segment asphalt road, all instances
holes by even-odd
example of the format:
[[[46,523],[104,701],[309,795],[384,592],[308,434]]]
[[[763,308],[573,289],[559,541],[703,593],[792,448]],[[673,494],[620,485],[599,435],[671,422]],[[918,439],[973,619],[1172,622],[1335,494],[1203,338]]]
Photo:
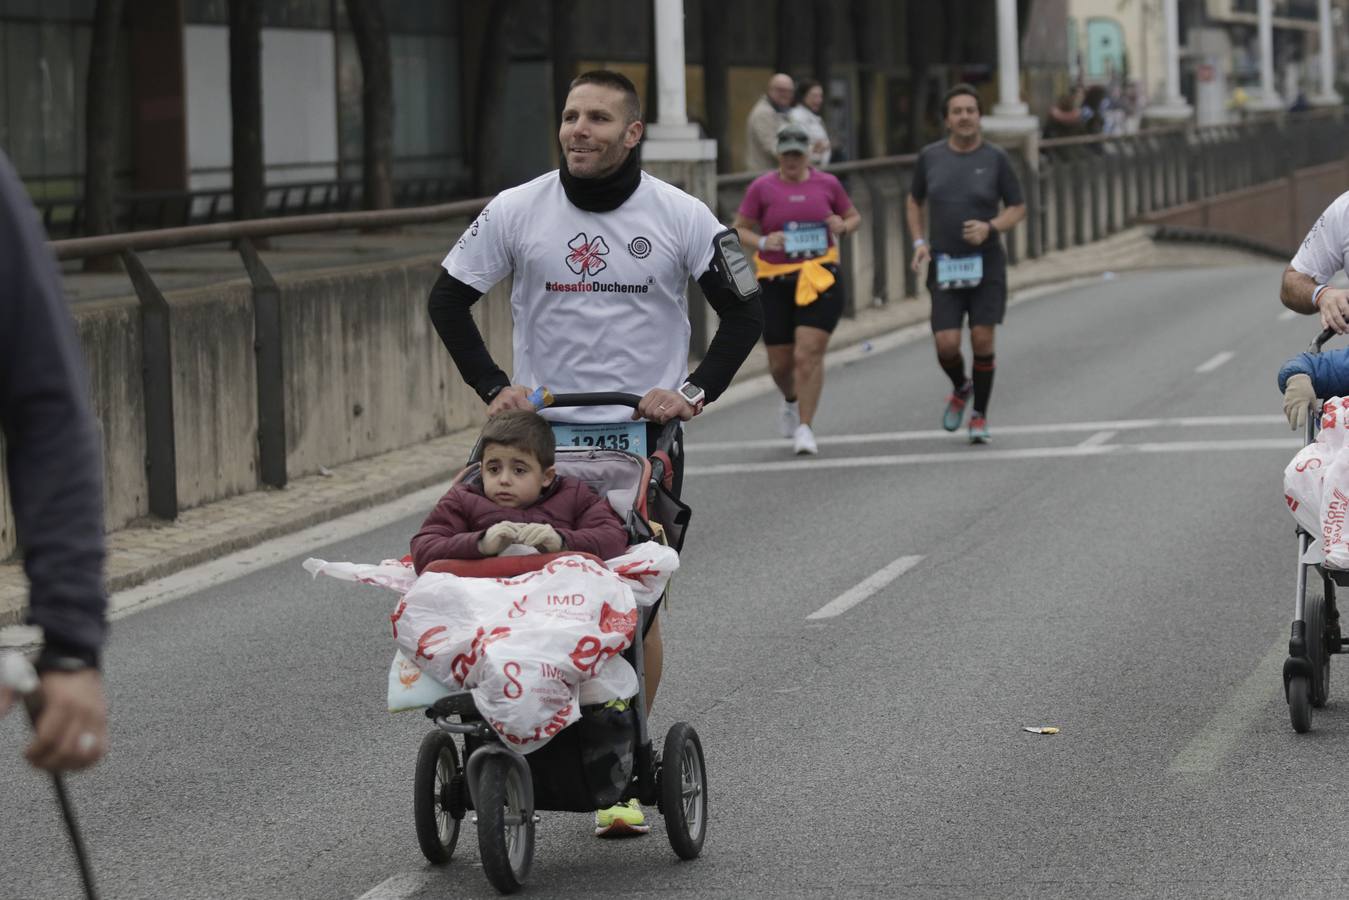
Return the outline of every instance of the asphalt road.
[[[1294,587],[1292,522],[1281,501],[1281,470],[1299,444],[1281,421],[1274,371],[1315,334],[1314,322],[1280,316],[1276,264],[1227,270],[1131,274],[1017,304],[1000,335],[989,447],[936,431],[946,388],[927,339],[885,341],[828,374],[817,459],[797,460],[775,435],[776,397],[764,393],[705,416],[691,428],[688,487],[695,520],[666,622],[667,666],[653,725],[657,736],[679,719],[697,726],[708,753],[712,824],[702,858],[678,863],[657,820],[651,836],[615,843],[593,839],[589,816],[544,813],[528,895],[1039,897],[1342,897],[1349,886],[1349,819],[1337,806],[1349,766],[1349,708],[1336,694],[1305,737],[1291,732],[1279,681]],[[417,898],[490,896],[470,828],[448,868],[424,864],[411,827],[411,774],[425,719],[383,711],[391,594],[306,576],[301,558],[370,561],[401,554],[420,517],[403,519],[119,621],[106,660],[114,714],[114,750],[102,767],[71,780],[105,898]],[[23,731],[12,718],[1,729],[0,897],[77,897],[77,886],[47,784],[15,762]],[[918,562],[838,616],[807,618],[880,570],[911,555]],[[1053,737],[1022,731],[1043,724],[1062,729]]]

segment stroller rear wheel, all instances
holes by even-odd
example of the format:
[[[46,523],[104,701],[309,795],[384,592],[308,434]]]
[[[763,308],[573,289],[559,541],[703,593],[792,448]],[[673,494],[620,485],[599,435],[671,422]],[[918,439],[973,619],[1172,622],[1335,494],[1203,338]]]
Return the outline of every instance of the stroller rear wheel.
[[[1313,675],[1310,682],[1310,699],[1312,707],[1320,709],[1327,703],[1329,689],[1330,659],[1327,637],[1326,599],[1321,596],[1308,596],[1305,602],[1306,643],[1307,655],[1312,667]]]
[[[678,723],[670,728],[665,740],[659,779],[660,783],[660,804],[672,848],[681,859],[692,860],[699,855],[706,835],[708,806],[705,761],[699,737],[693,727],[686,723]]]
[[[414,818],[419,846],[426,859],[433,864],[444,864],[450,861],[458,839],[461,824],[465,811],[463,774],[457,749],[450,734],[437,730],[428,733],[423,739],[419,750],[414,777]]]
[[[481,859],[487,878],[500,893],[507,894],[517,891],[526,879],[532,862],[535,828],[532,813],[525,808],[527,793],[519,768],[502,756],[493,755],[484,760],[477,785],[477,825]]]

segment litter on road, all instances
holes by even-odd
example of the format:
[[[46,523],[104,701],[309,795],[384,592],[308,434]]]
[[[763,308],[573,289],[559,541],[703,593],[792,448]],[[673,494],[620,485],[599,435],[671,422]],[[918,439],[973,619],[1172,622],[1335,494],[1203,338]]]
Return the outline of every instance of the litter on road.
[[[1051,735],[1059,733],[1059,728],[1051,726],[1024,726],[1023,730],[1029,733]]]

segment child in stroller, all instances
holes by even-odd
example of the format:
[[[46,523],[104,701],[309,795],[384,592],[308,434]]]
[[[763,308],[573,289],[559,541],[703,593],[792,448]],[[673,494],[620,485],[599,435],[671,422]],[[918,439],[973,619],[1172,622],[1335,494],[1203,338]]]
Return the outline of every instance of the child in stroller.
[[[628,544],[625,527],[611,506],[581,480],[556,475],[553,433],[546,419],[532,411],[507,411],[488,421],[479,438],[481,485],[458,480],[442,498],[411,542],[411,555],[418,575],[435,559],[479,559],[498,555],[510,545],[522,545],[550,553],[565,549],[585,551],[603,560],[620,556]]]

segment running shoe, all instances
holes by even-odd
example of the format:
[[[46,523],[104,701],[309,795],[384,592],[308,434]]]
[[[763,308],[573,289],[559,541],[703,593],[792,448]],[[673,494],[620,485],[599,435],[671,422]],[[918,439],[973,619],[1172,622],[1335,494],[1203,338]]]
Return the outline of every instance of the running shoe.
[[[595,836],[608,838],[641,835],[649,832],[650,826],[645,823],[645,818],[638,801],[635,797],[629,801],[596,812],[595,821]]]
[[[991,439],[987,425],[986,418],[982,415],[975,411],[972,415],[969,425],[969,439],[972,444],[984,444],[990,442]]]
[[[794,451],[796,455],[818,455],[818,448],[814,434],[810,426],[806,424],[801,424],[795,429],[794,438]]]
[[[967,379],[965,385],[958,391],[953,392],[948,396],[947,403],[943,416],[942,425],[945,430],[952,432],[957,431],[962,421],[965,407],[973,389],[972,381]]]
[[[780,432],[783,438],[793,438],[800,423],[799,401],[787,401],[783,399],[779,422]]]

